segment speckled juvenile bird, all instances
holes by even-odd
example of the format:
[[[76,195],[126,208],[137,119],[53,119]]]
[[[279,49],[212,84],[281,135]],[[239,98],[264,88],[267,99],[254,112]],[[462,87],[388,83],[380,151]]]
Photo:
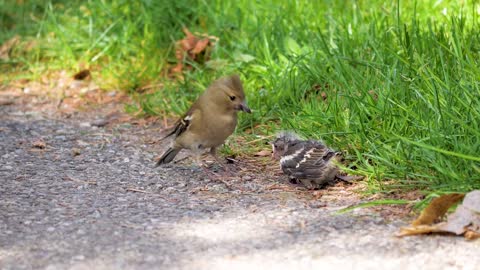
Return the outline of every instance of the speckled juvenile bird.
[[[341,158],[341,154],[330,149],[325,145],[318,141],[310,140],[301,140],[296,134],[290,133],[280,133],[276,140],[272,142],[273,156],[276,159],[280,159],[280,165],[283,172],[288,175],[291,181],[295,183],[297,180],[310,189],[320,188],[333,181],[338,172],[338,168],[336,164]]]
[[[243,87],[238,74],[221,78],[213,82],[193,104],[186,114],[177,122],[174,128],[165,138],[174,135],[175,137],[172,145],[162,156],[157,162],[157,166],[171,162],[178,153],[183,149],[190,149],[194,154],[196,163],[200,165],[200,156],[205,149],[210,149],[210,153],[218,160],[216,153],[216,148],[224,143],[224,142],[235,130],[237,123],[237,112],[240,111],[251,113],[251,109],[247,106]]]

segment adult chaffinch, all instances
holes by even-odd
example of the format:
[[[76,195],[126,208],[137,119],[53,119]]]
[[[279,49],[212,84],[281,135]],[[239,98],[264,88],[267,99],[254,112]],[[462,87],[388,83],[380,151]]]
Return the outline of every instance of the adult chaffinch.
[[[237,111],[252,112],[247,105],[243,88],[241,81],[238,75],[230,75],[232,76],[223,77],[213,82],[193,104],[186,114],[178,121],[172,131],[168,134],[164,138],[174,135],[174,140],[172,145],[162,156],[155,165],[157,166],[171,162],[178,153],[183,149],[190,149],[194,154],[196,163],[200,165],[200,156],[204,150],[209,148],[212,155],[219,161],[216,152],[217,147],[223,144],[226,139],[234,132],[237,124]]]
[[[280,159],[280,165],[283,172],[289,176],[291,182],[297,183],[297,179],[308,188],[311,189],[321,188],[334,180],[339,170],[336,163],[341,160],[341,153],[333,151],[319,141],[309,140],[301,140],[296,134],[290,133],[281,133],[276,140],[272,142],[273,156],[276,159]]]

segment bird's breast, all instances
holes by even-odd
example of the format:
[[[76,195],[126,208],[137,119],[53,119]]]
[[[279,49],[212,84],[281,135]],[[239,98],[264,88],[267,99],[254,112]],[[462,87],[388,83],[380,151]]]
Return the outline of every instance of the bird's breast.
[[[232,116],[228,115],[229,116],[219,116],[214,120],[213,120],[208,123],[209,137],[210,138],[209,147],[222,145],[226,139],[235,131],[237,120],[236,116]]]

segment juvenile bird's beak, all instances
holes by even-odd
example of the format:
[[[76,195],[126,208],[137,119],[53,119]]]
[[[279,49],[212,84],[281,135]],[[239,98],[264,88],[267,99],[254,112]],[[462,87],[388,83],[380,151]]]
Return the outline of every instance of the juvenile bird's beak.
[[[247,113],[251,113],[251,109],[246,105],[246,102],[242,102],[244,103],[239,104],[237,108],[237,110],[246,112]]]

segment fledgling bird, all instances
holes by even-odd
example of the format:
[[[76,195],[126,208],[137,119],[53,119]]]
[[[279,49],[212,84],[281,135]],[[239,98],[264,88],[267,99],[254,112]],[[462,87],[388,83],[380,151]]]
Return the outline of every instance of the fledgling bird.
[[[210,153],[219,162],[216,152],[217,147],[223,144],[226,139],[234,132],[237,124],[237,111],[252,112],[247,105],[243,88],[242,83],[238,75],[230,75],[232,76],[223,77],[213,82],[193,104],[186,114],[178,121],[172,131],[164,137],[175,136],[172,146],[163,154],[156,164],[157,166],[171,162],[178,153],[183,149],[190,149],[194,154],[196,163],[200,165],[200,156],[205,149],[210,149]]]
[[[336,163],[340,161],[342,153],[334,151],[319,141],[309,140],[301,140],[296,134],[290,133],[281,133],[276,140],[272,142],[273,156],[276,159],[280,159],[280,165],[283,172],[289,176],[290,180],[294,183],[298,180],[308,188],[311,189],[321,188],[334,180],[339,170]]]

